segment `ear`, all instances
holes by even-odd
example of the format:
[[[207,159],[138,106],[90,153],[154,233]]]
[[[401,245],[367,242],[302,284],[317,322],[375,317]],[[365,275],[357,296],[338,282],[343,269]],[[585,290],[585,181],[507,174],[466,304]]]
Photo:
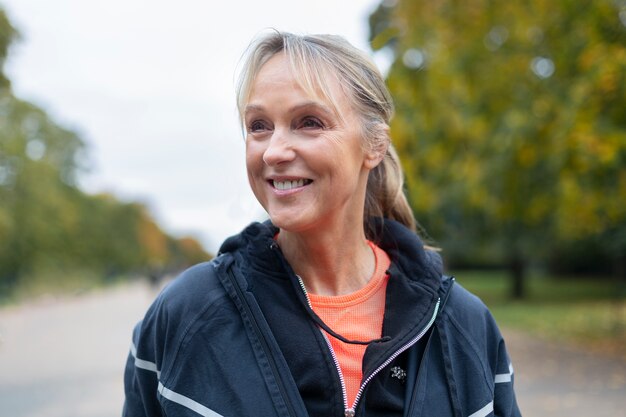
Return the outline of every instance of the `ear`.
[[[388,130],[389,132],[389,127],[385,124],[379,129],[381,130],[377,138],[376,144],[371,148],[365,152],[365,158],[364,163],[366,167],[371,170],[375,168],[384,158],[387,152],[389,145],[390,140]]]
[[[371,151],[366,152],[364,163],[365,167],[369,169],[373,169],[382,161],[385,156],[388,145],[386,144],[389,142],[385,142],[382,146],[377,149],[369,150]],[[383,148],[385,149],[379,149]]]

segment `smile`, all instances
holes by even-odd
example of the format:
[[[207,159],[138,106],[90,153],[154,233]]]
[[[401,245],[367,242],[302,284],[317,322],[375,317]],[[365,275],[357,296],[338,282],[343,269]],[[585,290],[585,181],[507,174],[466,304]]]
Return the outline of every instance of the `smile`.
[[[297,180],[292,180],[282,181],[272,180],[271,182],[274,188],[281,190],[289,190],[300,187],[310,184],[313,180],[305,179],[301,179]]]

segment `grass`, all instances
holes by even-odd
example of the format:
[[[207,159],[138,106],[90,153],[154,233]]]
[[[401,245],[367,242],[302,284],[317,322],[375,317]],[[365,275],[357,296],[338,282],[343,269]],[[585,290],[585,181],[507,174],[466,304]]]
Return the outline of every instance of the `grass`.
[[[490,271],[486,272],[463,271],[454,274],[462,285],[477,295],[486,303],[501,326],[523,330],[541,337],[578,344],[588,349],[626,357],[626,296],[614,281],[590,278],[556,279],[540,275],[529,275],[527,282],[527,297],[522,300],[511,300],[509,296],[510,281],[505,272]]]

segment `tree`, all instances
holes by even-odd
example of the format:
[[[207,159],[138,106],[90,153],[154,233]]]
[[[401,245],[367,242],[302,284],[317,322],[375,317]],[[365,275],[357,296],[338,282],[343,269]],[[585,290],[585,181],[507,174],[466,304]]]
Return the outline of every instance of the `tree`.
[[[59,245],[68,237],[64,226],[71,222],[70,213],[67,209],[67,193],[74,187],[79,168],[79,156],[84,144],[76,134],[57,125],[42,110],[31,104],[18,99],[13,94],[10,83],[0,66],[0,281],[8,287],[17,283],[18,277],[44,258],[51,258]],[[17,38],[17,33],[8,20],[3,10],[0,10],[0,62],[4,62],[11,42]]]
[[[555,242],[579,239],[626,228],[626,84],[626,3],[617,1],[531,0],[523,2],[501,2],[486,0],[384,1],[369,19],[373,49],[388,51],[393,58],[387,81],[398,108],[390,130],[406,170],[409,196],[417,215],[432,230],[448,237],[454,250],[476,255],[476,248],[488,248],[493,255],[507,263],[514,277],[512,293],[516,298],[524,295],[524,274],[531,259],[541,259]],[[616,252],[626,252],[625,245]]]
[[[0,8],[0,89],[5,89],[10,86],[10,82],[6,77],[3,70],[4,62],[8,54],[8,50],[10,46],[18,36],[17,32],[10,22],[4,10]]]
[[[85,281],[94,276],[103,281],[121,274],[163,271],[174,267],[181,268],[199,260],[211,258],[196,241],[189,238],[177,239],[166,234],[150,216],[146,207],[137,203],[125,203],[110,195],[89,195],[81,191],[76,183],[84,164],[85,144],[76,133],[60,126],[38,107],[15,97],[2,66],[12,41],[17,38],[17,34],[4,13],[0,8],[0,295],[8,293],[17,286],[33,279],[67,279],[73,270]]]

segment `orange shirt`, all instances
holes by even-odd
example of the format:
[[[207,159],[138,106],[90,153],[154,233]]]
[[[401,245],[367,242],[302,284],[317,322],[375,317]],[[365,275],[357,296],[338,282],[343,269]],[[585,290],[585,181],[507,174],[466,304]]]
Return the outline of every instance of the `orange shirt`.
[[[382,334],[382,327],[385,305],[386,286],[389,278],[386,272],[390,265],[390,260],[387,254],[372,242],[368,241],[369,246],[373,249],[376,261],[374,273],[367,285],[354,293],[338,296],[322,296],[308,293],[313,310],[332,330],[350,340],[365,341],[380,338]],[[362,378],[362,361],[367,345],[346,344],[327,334],[328,338],[338,360],[345,383],[348,405],[352,406],[360,386]]]

